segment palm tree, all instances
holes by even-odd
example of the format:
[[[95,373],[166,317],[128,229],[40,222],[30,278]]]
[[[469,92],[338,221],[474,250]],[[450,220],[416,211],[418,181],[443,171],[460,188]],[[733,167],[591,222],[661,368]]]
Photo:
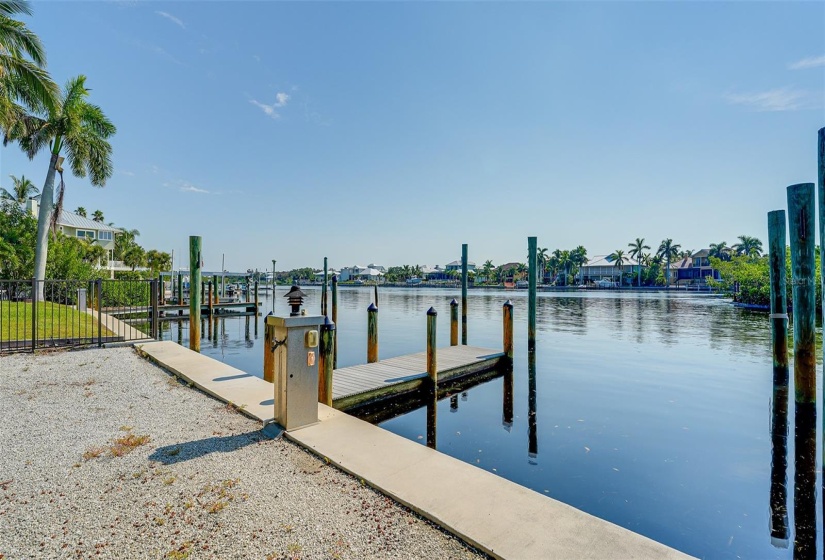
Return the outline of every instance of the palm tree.
[[[491,260],[486,260],[483,265],[482,268],[483,273],[486,279],[486,283],[491,283],[491,278],[494,268],[495,268]]]
[[[146,263],[146,254],[143,248],[139,245],[135,244],[128,248],[123,255],[123,261],[125,265],[131,268],[133,273],[137,267],[142,266]]]
[[[537,263],[537,274],[540,274],[539,279],[540,279],[539,284],[543,284],[545,277],[545,269],[548,256],[548,248],[538,248],[536,253]]]
[[[613,263],[614,268],[618,266],[619,272],[619,283],[621,287],[622,272],[622,268],[625,262],[624,259],[625,258],[624,251],[620,249],[613,251],[613,254],[608,255],[607,259]]]
[[[644,245],[644,238],[637,238],[634,242],[628,244],[631,250],[629,251],[630,256],[636,258],[638,267],[638,273],[637,271],[638,281],[638,286],[641,287],[641,267],[642,259],[644,255],[643,251],[646,249],[650,250],[650,246]]]
[[[87,218],[87,212],[85,208],[81,206],[76,209],[74,213],[85,218],[86,216]]]
[[[580,270],[588,261],[587,256],[587,251],[585,247],[579,244],[571,253],[571,260],[573,264],[576,268]],[[580,284],[584,279],[580,277]]]
[[[679,257],[679,249],[682,247],[678,244],[674,244],[672,239],[666,238],[661,242],[656,255],[663,258],[666,260],[666,288],[669,289],[670,283],[670,274],[671,260]]]
[[[0,197],[5,199],[17,202],[21,204],[25,203],[27,199],[39,192],[32,182],[23,175],[19,179],[13,175],[10,175],[14,185],[13,188],[13,193],[3,188]]]
[[[35,261],[35,280],[42,280],[45,276],[48,247],[48,235],[50,223],[59,216],[63,196],[62,161],[61,153],[65,150],[67,159],[74,175],[82,178],[88,174],[93,185],[105,186],[106,180],[112,175],[111,148],[108,140],[117,130],[99,107],[88,102],[89,91],[85,85],[86,78],[82,75],[69,80],[56,104],[41,118],[32,116],[26,130],[15,129],[15,137],[31,160],[47,143],[50,148],[50,161],[40,203]],[[55,206],[54,195],[55,171],[61,174],[61,185]]]
[[[137,245],[136,239],[141,233],[136,229],[131,230],[124,230],[117,233],[115,237],[115,243],[114,256],[116,260],[123,260],[124,253],[133,245]]]
[[[171,256],[169,253],[158,251],[153,249],[146,252],[145,256],[147,265],[151,271],[155,274],[161,271],[168,270],[171,268]]]
[[[731,256],[730,250],[727,246],[726,241],[721,242],[716,244],[710,244],[709,251],[709,256],[718,258],[723,261],[729,261]]]
[[[29,110],[37,112],[53,108],[58,96],[58,89],[45,70],[46,62],[45,52],[39,38],[21,22],[11,17],[19,15],[31,15],[30,2],[26,0],[0,0],[0,129],[3,133],[5,146],[13,136],[12,132],[25,130],[30,122]]]
[[[744,255],[753,258],[760,257],[762,254],[762,242],[757,238],[745,235],[740,235],[738,238],[740,242],[732,246],[732,250],[734,250],[738,256]]]
[[[103,212],[99,210],[95,210],[93,213],[93,218],[92,216],[93,221],[101,223],[105,222],[104,221],[104,216]]]

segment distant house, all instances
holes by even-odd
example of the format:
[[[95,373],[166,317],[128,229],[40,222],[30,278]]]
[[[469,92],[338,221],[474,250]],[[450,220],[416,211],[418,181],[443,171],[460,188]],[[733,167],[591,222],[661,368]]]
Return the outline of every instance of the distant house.
[[[422,265],[422,276],[429,280],[447,280],[451,278],[447,271],[445,267],[441,265],[427,266],[429,265]]]
[[[364,281],[378,281],[384,276],[383,267],[379,269],[367,266],[354,265],[356,266],[345,267],[341,269],[339,276],[339,280],[343,282],[359,280]]]
[[[710,263],[709,249],[703,249],[680,261],[676,269],[677,275],[677,284],[698,285],[704,286],[708,277],[718,280],[722,279],[721,278],[719,271],[713,268]]]
[[[114,260],[115,236],[123,230],[87,218],[63,209],[57,220],[57,227],[59,231],[68,236],[84,240],[93,240],[107,251],[107,263],[99,263],[98,268],[109,270],[112,279],[115,271],[130,271],[131,267],[126,267],[123,262]],[[38,219],[39,207],[39,196],[28,199],[25,209]]]
[[[451,272],[455,270],[461,272],[462,270],[462,261],[460,260],[450,262],[445,266],[447,273]],[[467,265],[468,271],[472,271],[476,269],[476,264],[470,261],[468,261]]]
[[[625,260],[621,267],[615,266],[611,255],[599,255],[592,258],[584,265],[580,269],[581,284],[590,284],[606,278],[613,280],[618,281],[619,277],[633,272],[637,269],[637,264],[629,259]]]

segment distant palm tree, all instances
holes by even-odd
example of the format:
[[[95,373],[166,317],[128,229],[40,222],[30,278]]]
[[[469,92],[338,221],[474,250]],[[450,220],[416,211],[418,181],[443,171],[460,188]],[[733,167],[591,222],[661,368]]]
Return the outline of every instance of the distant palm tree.
[[[731,257],[731,251],[724,240],[722,242],[714,244],[710,244],[709,251],[709,256],[712,257],[718,258],[723,261],[729,261]]]
[[[39,192],[32,182],[23,175],[19,179],[13,175],[10,175],[14,185],[13,188],[13,192],[10,192],[4,188],[0,194],[0,196],[4,199],[15,201],[21,204],[25,203],[29,198]]]
[[[661,242],[656,254],[666,260],[666,288],[669,288],[670,284],[670,279],[671,259],[679,258],[679,249],[682,247],[678,244],[674,244],[672,239],[666,238]]]
[[[757,238],[745,235],[740,235],[738,238],[740,242],[731,246],[738,256],[744,255],[753,258],[760,257],[762,254],[762,242]]]
[[[637,238],[634,242],[627,244],[630,249],[629,255],[637,260],[638,270],[637,274],[638,278],[638,286],[641,287],[641,268],[642,260],[644,255],[643,251],[651,247],[644,244],[644,238]]]
[[[86,216],[87,218],[87,212],[85,208],[81,206],[76,209],[74,213],[85,218]]]
[[[103,212],[99,210],[95,210],[93,213],[92,217],[93,221],[101,223],[105,222],[104,221],[104,216]]]
[[[622,273],[622,268],[625,263],[625,255],[623,250],[619,249],[613,252],[612,254],[608,255],[607,259],[613,263],[614,268],[618,267],[619,271],[619,283],[621,287]]]
[[[486,279],[486,283],[490,283],[492,278],[491,277],[493,273],[494,268],[495,268],[491,260],[486,260],[482,267],[483,273]]]
[[[545,269],[548,256],[548,248],[538,248],[536,256],[537,260],[537,272],[540,284],[544,284],[545,273]]]
[[[576,269],[580,270],[585,265],[587,264],[587,251],[585,247],[579,244],[571,253],[570,259]],[[580,277],[580,283],[584,279]]]

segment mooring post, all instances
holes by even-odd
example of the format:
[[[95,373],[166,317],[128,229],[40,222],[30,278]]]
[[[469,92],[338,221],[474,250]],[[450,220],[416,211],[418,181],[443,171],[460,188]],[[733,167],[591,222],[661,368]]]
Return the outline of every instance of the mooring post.
[[[337,325],[338,311],[337,289],[338,279],[337,274],[333,274],[332,279],[332,320],[333,324]],[[334,341],[333,348],[333,369],[337,368],[337,356],[338,352],[337,335],[337,328],[333,332]],[[273,296],[274,298],[274,291]]]
[[[508,299],[503,305],[503,352],[510,367],[512,367],[513,355],[513,303]]]
[[[774,375],[783,370],[786,378],[788,374],[788,359],[787,336],[788,322],[786,292],[786,214],[784,210],[768,212],[769,256],[770,290],[773,360]]]
[[[275,327],[267,322],[265,322],[264,335],[264,341],[263,372],[263,377],[265,381],[273,383],[275,378],[275,360],[274,337]]]
[[[321,302],[321,315],[326,317],[328,314],[327,285],[328,287],[328,258],[324,256],[323,281],[323,288]]]
[[[379,301],[378,288],[377,279],[376,279],[374,287],[374,302],[377,308],[379,305]]]
[[[254,280],[254,310],[256,318],[258,316],[259,300],[259,294],[258,287],[259,289],[259,284],[258,280]],[[257,325],[257,320],[256,323]]]
[[[468,244],[462,244],[462,279],[461,294],[462,336],[462,345],[467,345],[468,341],[467,332],[467,300],[468,278]]]
[[[450,345],[454,346],[458,345],[458,308],[459,304],[454,297],[450,303]]]
[[[183,293],[183,277],[182,273],[178,270],[177,285],[177,306],[184,306]],[[179,316],[183,315],[183,311],[182,309],[177,312]]]
[[[247,275],[246,280],[246,286],[245,303],[249,303],[251,300],[251,291],[252,286],[251,283],[251,277]]]
[[[331,407],[333,403],[333,382],[335,331],[335,324],[326,316],[320,329],[319,367],[318,372],[319,377],[318,390],[318,398],[319,402]]]
[[[818,130],[818,195],[819,217],[819,231],[820,276],[820,280],[823,286],[825,286],[825,127]],[[825,289],[822,293],[823,302],[825,302]],[[823,345],[823,352],[825,352],[825,345]],[[825,430],[822,437],[825,438]],[[825,508],[825,502],[823,502],[823,508]]]
[[[208,316],[210,320],[213,315],[214,310],[213,293],[213,282],[210,280],[208,283]]]
[[[814,257],[815,235],[814,223],[815,217],[815,185],[811,183],[788,186],[787,191],[789,230],[792,270],[793,319],[794,335],[795,417],[795,472],[794,513],[796,528],[794,557],[814,557],[816,553],[816,496],[815,491],[816,469],[816,360],[815,337],[815,261]]]
[[[426,352],[427,366],[427,374],[434,388],[437,386],[437,361],[436,338],[436,330],[437,312],[432,306],[427,312],[427,348]]]
[[[537,252],[537,237],[528,237],[528,352],[535,352],[536,330],[536,288]]]
[[[201,248],[202,240],[200,236],[190,236],[190,284],[189,321],[190,325],[189,334],[189,346],[191,350],[200,352],[201,336],[201,275],[202,259]]]
[[[378,361],[378,309],[373,302],[368,308],[368,330],[367,359],[368,363],[373,363]]]

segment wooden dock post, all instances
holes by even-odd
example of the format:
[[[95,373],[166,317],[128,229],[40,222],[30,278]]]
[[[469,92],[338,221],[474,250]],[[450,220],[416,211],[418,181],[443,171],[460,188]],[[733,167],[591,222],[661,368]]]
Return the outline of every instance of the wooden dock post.
[[[327,298],[328,276],[328,258],[324,256],[323,277],[323,283],[321,303],[321,316],[328,316],[328,302]]]
[[[376,307],[380,306],[379,305],[378,285],[376,279],[376,283],[374,285],[374,302]]]
[[[454,346],[458,345],[458,302],[454,297],[450,303],[450,345]]]
[[[788,376],[788,359],[787,336],[788,322],[786,292],[786,215],[784,210],[768,212],[769,254],[769,270],[770,276],[772,340],[774,375],[784,370],[784,376]]]
[[[337,289],[338,279],[337,274],[333,274],[332,279],[332,320],[333,324],[337,325],[338,311]],[[337,335],[337,328],[333,333],[334,340],[333,351],[333,369],[337,368],[337,356],[338,352]]]
[[[250,276],[247,276],[246,281],[245,299],[245,303],[250,303],[251,299],[252,284]]]
[[[202,244],[202,240],[200,236],[190,236],[190,303],[189,320],[190,318],[189,341],[190,349],[196,351],[200,352],[201,328],[201,277],[202,255],[201,248]]]
[[[333,382],[335,331],[335,324],[326,316],[320,328],[319,368],[318,369],[319,380],[318,387],[318,401],[331,407],[333,403]]]
[[[506,358],[509,363],[509,367],[512,368],[513,354],[513,303],[508,299],[503,305],[503,352]]]
[[[528,237],[528,352],[535,352],[536,330],[536,297],[537,249],[537,237]]]
[[[819,217],[819,232],[820,275],[821,281],[825,281],[825,127],[818,130],[818,195]],[[825,290],[823,290],[822,298],[825,303]],[[823,352],[825,352],[825,345],[823,345]],[[825,432],[823,432],[823,438],[825,438]],[[822,506],[825,508],[825,501]]]
[[[208,295],[207,293],[208,301],[208,316],[210,320],[213,315],[214,311],[213,290],[213,285],[214,283],[211,279],[208,283]]]
[[[437,312],[432,306],[427,312],[427,343],[426,358],[428,378],[429,382],[427,402],[427,446],[433,449],[436,449],[437,431],[437,396],[438,392],[437,387],[438,383],[437,374],[437,338],[436,334],[437,320]]]
[[[373,363],[378,361],[378,309],[373,302],[368,308],[368,324],[367,359],[368,363]]]
[[[814,250],[815,242],[814,221],[815,217],[814,184],[806,183],[789,186],[787,190],[789,228],[792,270],[793,318],[794,334],[795,414],[795,466],[794,515],[796,527],[794,549],[794,557],[816,557],[816,382]]]
[[[255,280],[254,285],[254,304],[255,314],[256,318],[258,316],[259,302],[259,293],[258,289],[259,285],[258,280]],[[257,320],[256,323],[257,325]]]
[[[183,279],[182,281],[183,276],[179,269],[178,273],[177,284],[178,298],[177,304],[180,306],[184,305],[183,296]],[[179,316],[183,316],[183,309],[178,311]]]
[[[467,311],[467,300],[468,278],[468,244],[462,244],[462,277],[461,296],[462,300],[461,304],[462,326],[462,345],[468,345],[467,328],[467,320],[468,316]]]

